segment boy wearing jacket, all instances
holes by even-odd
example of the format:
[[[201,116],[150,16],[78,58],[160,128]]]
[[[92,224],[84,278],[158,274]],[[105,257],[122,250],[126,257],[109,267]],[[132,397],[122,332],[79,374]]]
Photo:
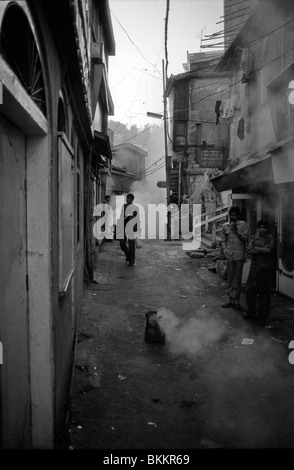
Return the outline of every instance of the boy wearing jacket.
[[[257,234],[251,237],[247,252],[249,257],[251,258],[251,264],[248,278],[246,286],[246,293],[248,310],[245,319],[249,319],[256,320],[260,326],[266,326],[270,316],[270,304],[271,284],[272,272],[274,268],[274,256],[275,240],[273,236],[268,233],[269,224],[266,220],[262,219],[257,222]]]

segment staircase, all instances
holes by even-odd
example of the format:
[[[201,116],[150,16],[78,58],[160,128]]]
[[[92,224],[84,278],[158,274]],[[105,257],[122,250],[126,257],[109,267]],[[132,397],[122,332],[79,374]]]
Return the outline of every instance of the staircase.
[[[211,249],[217,248],[217,247],[220,243],[221,239],[219,235],[218,236],[217,234],[215,239],[212,238],[212,234],[210,233],[202,233],[201,236],[201,246],[207,248],[213,248]]]
[[[220,233],[222,225],[227,219],[228,206],[224,205],[219,207],[212,211],[205,213],[201,214],[201,223],[195,221],[194,227],[197,228],[201,225],[201,246],[209,248],[216,248],[219,244],[221,240]]]

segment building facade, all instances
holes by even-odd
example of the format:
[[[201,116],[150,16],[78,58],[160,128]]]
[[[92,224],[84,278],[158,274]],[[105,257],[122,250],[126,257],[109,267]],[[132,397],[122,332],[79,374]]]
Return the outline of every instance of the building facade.
[[[145,176],[145,162],[148,154],[145,150],[138,146],[128,142],[124,143],[118,144],[112,147],[112,151],[113,157],[111,177],[109,178],[107,183],[108,187],[108,193],[114,195],[125,194],[131,191],[132,185],[135,181],[138,181]]]
[[[293,2],[286,0],[282,2],[275,0],[263,1],[261,0],[237,36],[227,50],[217,67],[219,71],[231,71],[233,75],[229,99],[239,103],[238,112],[227,118],[230,130],[230,150],[228,164],[224,171],[212,180],[217,191],[231,190],[231,201],[240,206],[243,218],[248,222],[250,236],[255,232],[257,219],[264,216],[270,220],[273,232],[276,236],[276,275],[273,286],[280,292],[294,298],[294,213],[293,209],[294,185],[294,113],[293,105],[294,73],[294,7]]]
[[[1,448],[53,448],[61,437],[66,415],[77,329],[78,312],[83,293],[84,268],[86,251],[84,246],[88,216],[89,177],[93,156],[94,129],[107,132],[107,77],[104,71],[106,60],[102,58],[103,74],[94,69],[97,62],[97,44],[103,44],[104,57],[115,52],[108,1],[80,1],[38,2],[28,1],[0,1],[0,78],[2,94],[0,108],[0,183],[1,201],[0,260],[1,264],[0,287],[1,292],[0,339],[3,349],[3,363],[0,367],[0,410]],[[97,73],[101,75],[100,86],[97,82]]]
[[[229,89],[231,81],[231,72],[215,72],[214,68],[221,54],[211,54],[199,53],[197,54],[188,54],[188,63],[184,65],[189,71],[170,78],[167,85],[167,93],[169,109],[168,140],[169,154],[172,160],[172,166],[170,182],[172,192],[179,193],[179,204],[184,196],[194,203],[207,203],[207,209],[209,209],[214,188],[210,188],[210,179],[215,170],[225,168],[228,152],[228,126],[226,121],[219,117],[216,105],[229,95]]]

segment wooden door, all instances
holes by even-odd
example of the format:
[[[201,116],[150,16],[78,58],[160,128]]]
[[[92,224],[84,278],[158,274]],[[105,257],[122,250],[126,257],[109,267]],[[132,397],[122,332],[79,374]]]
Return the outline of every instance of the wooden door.
[[[2,430],[2,444],[4,448],[21,448],[29,446],[30,409],[29,358],[28,307],[27,274],[27,237],[26,214],[26,135],[0,116],[0,259],[0,292],[1,296],[0,311],[0,338],[3,348],[3,364],[0,368],[1,372]]]

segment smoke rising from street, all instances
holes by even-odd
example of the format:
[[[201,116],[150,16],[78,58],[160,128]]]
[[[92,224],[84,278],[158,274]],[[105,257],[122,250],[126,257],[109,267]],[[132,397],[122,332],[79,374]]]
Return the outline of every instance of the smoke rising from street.
[[[204,318],[198,315],[196,318],[190,318],[184,323],[181,322],[173,312],[163,307],[157,311],[158,322],[162,330],[166,336],[166,341],[171,352],[176,355],[185,354],[190,357],[201,353],[204,347],[208,344],[215,342],[220,339],[224,331],[224,325],[214,318]]]

